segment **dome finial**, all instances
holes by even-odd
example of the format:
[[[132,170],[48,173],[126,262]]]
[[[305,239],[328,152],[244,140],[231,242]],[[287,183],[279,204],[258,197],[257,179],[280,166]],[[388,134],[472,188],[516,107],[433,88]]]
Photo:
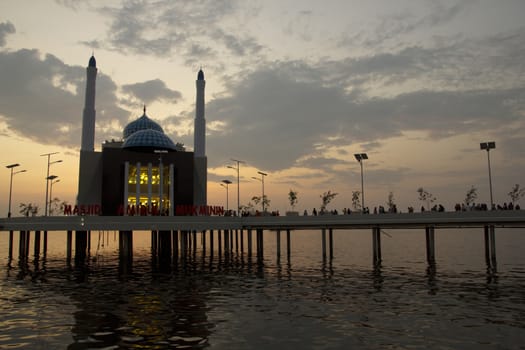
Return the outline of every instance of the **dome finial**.
[[[91,67],[96,67],[96,61],[94,55],[94,53],[92,53],[92,55],[89,61],[88,66]]]
[[[146,115],[146,106],[144,103],[143,110],[144,115]]]

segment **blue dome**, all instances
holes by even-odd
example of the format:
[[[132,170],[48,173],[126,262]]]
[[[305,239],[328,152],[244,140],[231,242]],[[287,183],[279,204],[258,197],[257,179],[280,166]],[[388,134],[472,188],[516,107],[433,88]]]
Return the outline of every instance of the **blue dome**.
[[[141,117],[134,121],[129,123],[124,129],[123,134],[123,138],[126,139],[136,132],[142,130],[149,130],[149,129],[157,131],[161,133],[165,133],[164,132],[161,126],[146,116],[145,112]]]
[[[139,130],[135,132],[124,141],[122,148],[144,148],[151,149],[170,150],[177,151],[176,145],[172,142],[170,138],[166,136],[163,132],[157,130],[149,129]]]

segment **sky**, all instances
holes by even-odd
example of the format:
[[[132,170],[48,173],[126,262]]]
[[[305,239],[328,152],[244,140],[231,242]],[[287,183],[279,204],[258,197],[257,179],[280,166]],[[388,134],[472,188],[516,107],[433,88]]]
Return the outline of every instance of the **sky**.
[[[495,141],[497,147],[489,152],[495,203],[510,202],[508,194],[515,183],[525,187],[525,29],[523,0],[315,0],[170,0],[143,1],[3,0],[0,5],[0,146],[3,165],[22,164],[13,170],[28,170],[13,176],[12,211],[17,216],[19,202],[45,206],[48,153],[52,153],[50,172],[61,180],[53,185],[52,196],[75,204],[81,129],[87,63],[93,53],[98,67],[96,105],[96,151],[105,140],[121,139],[124,126],[141,115],[144,104],[149,117],[161,124],[169,138],[193,150],[193,125],[195,105],[195,82],[199,68],[205,72],[208,174],[208,204],[226,206],[226,189],[220,186],[222,180],[229,180],[229,207],[237,206],[237,173],[228,167],[236,159],[244,161],[240,168],[240,203],[245,204],[263,191],[258,170],[268,174],[263,183],[272,210],[289,211],[288,191],[298,191],[297,211],[321,207],[321,195],[328,191],[338,193],[327,209],[352,208],[352,191],[361,191],[361,169],[353,154],[367,152],[369,159],[363,162],[365,207],[385,206],[391,192],[399,210],[427,205],[418,199],[417,189],[423,187],[448,209],[464,201],[467,191],[474,185],[478,195],[476,202],[490,203],[487,152],[480,150],[480,142]],[[0,216],[7,215],[10,169],[0,172]]]

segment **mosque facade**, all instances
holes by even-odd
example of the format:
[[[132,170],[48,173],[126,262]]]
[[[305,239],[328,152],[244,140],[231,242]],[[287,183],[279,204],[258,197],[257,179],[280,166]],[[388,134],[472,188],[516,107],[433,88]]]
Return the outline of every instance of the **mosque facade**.
[[[196,83],[196,112],[194,126],[194,152],[187,151],[183,145],[172,141],[165,133],[162,126],[147,116],[145,106],[142,116],[131,122],[124,128],[121,140],[104,142],[100,151],[94,151],[96,114],[95,103],[97,66],[93,55],[88,62],[85,101],[82,122],[82,135],[80,153],[77,204],[68,214],[93,215],[201,215],[220,214],[220,208],[207,206],[207,159],[205,149],[205,83],[203,70],[198,71]]]

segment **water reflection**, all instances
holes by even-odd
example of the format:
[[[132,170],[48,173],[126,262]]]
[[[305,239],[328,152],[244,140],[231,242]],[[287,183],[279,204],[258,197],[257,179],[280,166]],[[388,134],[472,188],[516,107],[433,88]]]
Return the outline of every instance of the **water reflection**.
[[[430,262],[432,263],[429,263],[426,269],[426,276],[425,276],[427,280],[428,293],[431,295],[435,295],[438,291],[438,287],[436,277],[436,270],[437,270],[435,262]]]
[[[376,291],[381,291],[382,289],[383,284],[384,280],[382,273],[382,267],[381,262],[376,262],[373,264],[373,268],[371,276],[372,276],[373,286]]]
[[[340,258],[323,260],[317,249],[308,256],[292,252],[291,259],[278,259],[268,243],[264,257],[249,256],[246,251],[211,252],[198,249],[162,261],[148,247],[134,251],[133,257],[121,257],[107,236],[102,247],[80,264],[67,265],[64,256],[53,254],[43,258],[8,261],[4,278],[0,283],[3,294],[0,298],[3,334],[0,338],[0,347],[16,347],[25,342],[28,348],[58,348],[81,349],[106,348],[142,348],[146,349],[215,347],[232,349],[301,348],[346,348],[425,347],[430,339],[430,348],[484,348],[496,348],[496,340],[505,348],[515,348],[525,334],[524,308],[525,269],[518,268],[497,273],[492,269],[480,270],[475,266],[458,266],[454,269],[442,264],[426,264],[425,259],[394,264],[388,257],[381,263],[356,265]]]

